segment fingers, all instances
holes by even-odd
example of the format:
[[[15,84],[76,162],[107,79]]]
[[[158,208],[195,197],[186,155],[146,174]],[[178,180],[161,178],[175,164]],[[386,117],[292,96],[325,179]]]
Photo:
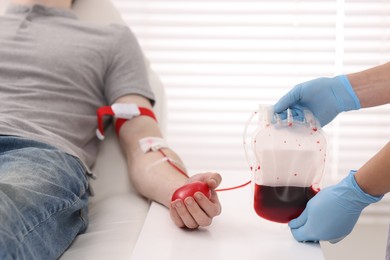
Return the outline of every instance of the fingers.
[[[177,209],[181,207],[182,207],[182,202],[181,200],[177,200],[173,202],[172,201],[169,210],[171,218],[175,224],[176,226],[181,227],[185,227],[185,224],[178,212]]]
[[[212,194],[210,201],[203,193],[199,192],[198,191],[195,195],[195,199],[201,210],[202,211],[208,216],[212,218],[221,214],[221,205],[219,201],[218,197],[215,191],[213,189],[212,192],[211,190]]]
[[[293,236],[296,240],[300,242],[309,241],[308,236],[307,238],[306,230],[307,226],[305,225],[307,222],[308,212],[307,207],[301,214],[298,218],[291,220],[288,224],[291,229],[291,232]]]
[[[305,108],[299,105],[292,105],[287,108],[290,108],[291,114],[294,120],[304,122],[306,117],[305,116]],[[283,110],[282,112],[276,112],[278,117],[282,120],[286,120],[287,118],[287,110]]]
[[[333,244],[337,243],[346,237],[345,236],[335,239],[329,240],[330,243]]]
[[[211,217],[204,211],[202,209],[195,199],[195,198],[190,197],[185,199],[186,208],[190,214],[196,222],[197,225],[202,226],[208,226],[210,225],[212,221],[212,217]]]
[[[171,209],[172,207],[171,213],[171,217],[173,214],[174,218],[173,219],[175,223],[178,227],[186,227],[192,229],[198,228],[199,226],[188,210],[186,206],[182,200],[179,199],[171,203]],[[193,198],[189,197],[187,198],[186,199],[187,203],[192,204]],[[188,201],[188,199],[191,199],[192,201]]]
[[[302,227],[307,221],[308,212],[307,207],[301,214],[298,218],[291,220],[288,224],[291,229],[296,229]]]
[[[189,179],[189,182],[198,181],[206,182],[210,189],[211,195],[210,199],[201,192],[196,192],[193,197],[188,197],[183,200],[185,201],[179,199],[171,202],[170,213],[171,217],[175,224],[179,227],[186,227],[192,229],[198,228],[200,226],[209,226],[212,222],[213,218],[221,213],[221,206],[215,189],[220,185],[222,178],[220,174],[208,172],[208,173],[197,174],[193,176]]]
[[[300,242],[313,241],[307,237],[306,232],[306,227],[304,226],[301,227],[296,229],[291,229],[291,232],[293,236],[295,239],[296,240]]]
[[[180,200],[177,200],[171,203],[171,211],[170,209],[171,217],[175,224],[179,227],[186,227],[192,229],[198,228],[200,226],[209,226],[212,222],[213,217],[218,216],[221,212],[221,206],[218,200],[217,196],[211,198],[215,201],[209,200],[203,193],[197,192],[194,197],[187,197],[184,201]]]

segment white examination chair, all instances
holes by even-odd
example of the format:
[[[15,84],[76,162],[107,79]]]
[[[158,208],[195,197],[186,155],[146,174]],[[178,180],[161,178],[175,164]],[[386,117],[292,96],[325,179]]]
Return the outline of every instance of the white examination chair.
[[[96,196],[90,198],[89,214],[90,222],[87,232],[77,237],[75,241],[60,259],[67,260],[91,259],[95,260],[104,259],[130,259],[131,255],[150,205],[149,201],[139,195],[129,181],[126,164],[118,142],[111,126],[106,132],[106,139],[100,144],[98,158],[93,170],[97,176],[97,180],[91,180],[91,185]],[[124,22],[110,0],[77,0],[74,9],[80,20],[101,24],[118,23]],[[156,97],[156,102],[154,110],[164,133],[165,117],[165,100],[163,86],[155,74],[148,67],[150,81]],[[8,1],[0,0],[0,14],[4,12]]]

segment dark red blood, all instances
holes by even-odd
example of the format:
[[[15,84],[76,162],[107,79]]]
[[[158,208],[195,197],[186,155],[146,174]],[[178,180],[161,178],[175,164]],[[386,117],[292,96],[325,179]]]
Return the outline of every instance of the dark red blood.
[[[255,184],[254,205],[256,213],[261,217],[276,222],[283,223],[287,223],[301,214],[305,208],[307,203],[318,191],[313,189],[312,187],[306,187],[284,186],[275,187],[260,185]]]

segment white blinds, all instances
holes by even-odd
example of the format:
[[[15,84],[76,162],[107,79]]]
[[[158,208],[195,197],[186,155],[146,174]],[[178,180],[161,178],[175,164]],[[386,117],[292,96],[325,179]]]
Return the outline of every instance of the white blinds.
[[[136,35],[152,66],[165,85],[168,102],[168,117],[167,138],[170,144],[181,156],[191,173],[207,171],[218,171],[224,176],[223,187],[239,184],[251,177],[243,154],[242,137],[244,125],[252,112],[261,104],[272,104],[282,95],[297,83],[321,76],[329,76],[361,70],[390,60],[390,2],[369,0],[341,1],[312,1],[213,0],[181,1],[161,0],[112,0]],[[325,128],[330,145],[325,183],[335,182],[348,173],[349,169],[357,169],[390,140],[390,107],[388,105],[363,111],[345,113]],[[366,219],[373,217],[387,221],[390,214],[389,205],[384,201],[368,209],[365,214]]]

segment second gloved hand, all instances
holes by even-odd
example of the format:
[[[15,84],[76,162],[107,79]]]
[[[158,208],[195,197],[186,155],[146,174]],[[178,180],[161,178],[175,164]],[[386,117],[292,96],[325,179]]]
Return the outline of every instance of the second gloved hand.
[[[289,226],[293,235],[296,240],[301,242],[312,241],[329,241],[335,243],[341,240],[351,232],[359,217],[363,209],[370,204],[378,201],[383,197],[375,197],[363,192],[356,182],[354,175],[356,171],[351,171],[349,175],[336,185],[325,188],[321,191],[309,201],[306,208],[299,217],[290,221]]]
[[[303,116],[302,107],[309,109],[319,121],[322,127],[324,126],[334,119],[338,114],[344,111],[356,110],[361,108],[360,102],[353,89],[348,79],[344,74],[333,78],[320,78],[305,82],[297,85],[277,102],[274,107],[275,113],[280,113],[283,120],[286,116],[284,111],[288,108],[292,108],[294,118],[303,121]]]

